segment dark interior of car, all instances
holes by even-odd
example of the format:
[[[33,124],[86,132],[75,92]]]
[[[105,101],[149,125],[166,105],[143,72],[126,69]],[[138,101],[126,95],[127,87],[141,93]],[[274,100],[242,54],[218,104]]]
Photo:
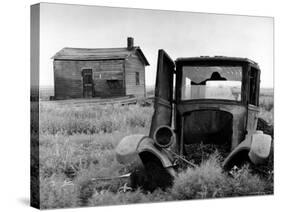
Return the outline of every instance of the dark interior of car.
[[[233,117],[231,113],[223,111],[217,110],[196,110],[198,111],[193,111],[189,113],[185,114],[183,122],[183,138],[185,145],[196,143],[210,144],[227,145],[231,146],[232,133]]]

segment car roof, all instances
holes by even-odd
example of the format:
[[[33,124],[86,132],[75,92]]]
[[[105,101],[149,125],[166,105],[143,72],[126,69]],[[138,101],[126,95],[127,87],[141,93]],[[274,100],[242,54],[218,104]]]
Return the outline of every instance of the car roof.
[[[177,58],[175,62],[178,64],[179,63],[185,63],[202,62],[207,62],[205,63],[212,62],[221,62],[219,61],[226,63],[245,63],[249,63],[257,68],[259,68],[258,64],[252,60],[251,60],[247,58],[236,57],[218,56],[212,56],[214,57],[206,56],[201,56],[199,57],[185,57]]]

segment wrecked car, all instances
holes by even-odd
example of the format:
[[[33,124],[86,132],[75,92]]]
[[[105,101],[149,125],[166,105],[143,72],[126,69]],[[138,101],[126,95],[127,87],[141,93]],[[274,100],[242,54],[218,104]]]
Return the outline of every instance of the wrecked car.
[[[257,129],[259,111],[260,69],[257,63],[245,58],[223,57],[225,56],[179,58],[174,61],[164,50],[159,50],[158,55],[157,74],[155,87],[154,110],[149,135],[131,135],[122,139],[116,149],[117,160],[124,164],[132,163],[136,160],[141,162],[150,175],[146,177],[157,182],[161,188],[167,181],[162,183],[163,176],[169,178],[168,184],[176,174],[179,160],[191,166],[197,165],[186,159],[189,154],[194,154],[188,150],[194,144],[213,144],[217,146],[223,146],[227,154],[222,164],[225,169],[229,169],[236,164],[247,160],[256,165],[264,163],[269,156],[272,140],[271,136]],[[160,178],[156,176],[158,172],[163,172]]]

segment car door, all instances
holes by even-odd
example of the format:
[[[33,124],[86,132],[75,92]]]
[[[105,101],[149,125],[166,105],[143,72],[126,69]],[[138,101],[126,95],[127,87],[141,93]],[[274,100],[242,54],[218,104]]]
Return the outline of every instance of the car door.
[[[155,90],[154,113],[152,119],[150,131],[149,135],[152,139],[156,129],[160,126],[165,125],[171,126],[172,122],[173,100],[173,83],[174,67],[175,69],[174,61],[170,57],[164,50],[160,49],[158,52],[157,74],[156,77]]]

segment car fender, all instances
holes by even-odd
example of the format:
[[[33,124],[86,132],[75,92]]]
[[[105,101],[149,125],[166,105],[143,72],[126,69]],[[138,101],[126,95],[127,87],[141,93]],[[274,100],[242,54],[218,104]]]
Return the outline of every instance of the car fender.
[[[163,167],[167,169],[171,175],[175,176],[175,172],[173,166],[173,156],[168,153],[165,149],[157,147],[154,145],[154,141],[153,139],[149,137],[146,137],[142,139],[142,140],[139,144],[137,151],[140,157],[141,158],[142,158],[142,154],[147,153],[149,153],[159,159]],[[144,161],[143,161],[144,163],[146,162]]]
[[[270,155],[271,145],[272,139],[270,135],[264,134],[253,134],[252,137],[251,150],[250,148],[249,154],[248,154],[251,161],[256,165],[264,163],[269,156]]]
[[[223,167],[226,168],[230,168],[229,165],[235,163],[235,161],[239,160],[239,156],[240,154],[244,154],[246,153],[251,161],[252,162],[257,165],[263,163],[268,157],[270,153],[271,141],[271,136],[264,134],[260,131],[258,131],[253,134],[249,135],[246,135],[246,137],[227,157],[224,161],[223,163]]]
[[[140,161],[140,159],[137,152],[137,149],[140,143],[146,136],[141,134],[137,134],[133,135],[130,135],[125,137],[120,141],[115,150],[116,158],[119,163],[124,164],[128,164]]]

